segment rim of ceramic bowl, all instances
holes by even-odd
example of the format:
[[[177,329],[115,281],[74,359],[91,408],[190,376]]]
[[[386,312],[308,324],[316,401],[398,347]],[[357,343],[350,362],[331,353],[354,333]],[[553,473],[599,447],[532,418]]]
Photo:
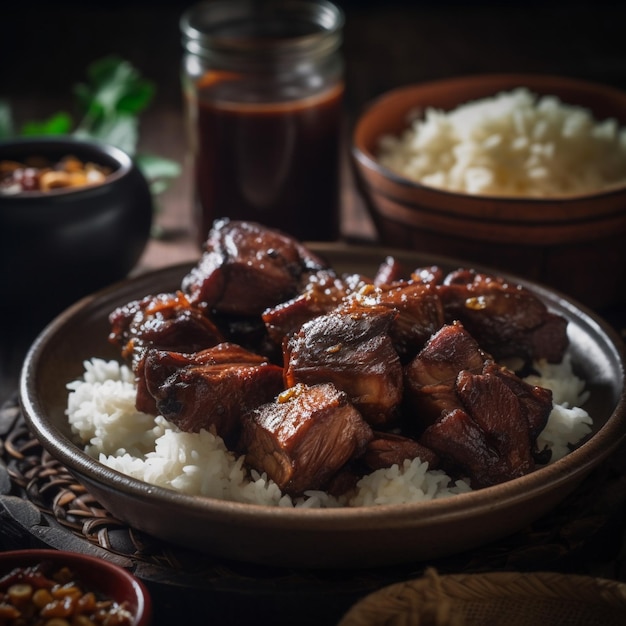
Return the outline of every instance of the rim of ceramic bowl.
[[[557,82],[562,88],[575,90],[588,94],[595,93],[607,99],[621,100],[624,105],[624,119],[621,124],[626,127],[626,92],[611,86],[600,83],[551,74],[507,73],[488,73],[464,75],[399,86],[380,94],[365,104],[352,129],[352,157],[364,167],[406,189],[426,192],[445,197],[469,200],[477,202],[499,202],[504,201],[516,204],[556,205],[577,202],[587,202],[592,199],[607,198],[623,194],[626,190],[626,182],[616,184],[594,192],[572,194],[568,195],[528,197],[490,194],[469,194],[428,185],[408,178],[380,164],[375,155],[366,145],[363,128],[368,120],[382,107],[412,93],[418,94],[436,87],[476,88],[483,85],[486,91],[485,95],[462,100],[456,106],[506,90],[526,86],[532,91],[541,89],[542,95],[547,95]],[[384,125],[383,133],[392,132],[387,128],[400,126],[397,121]],[[413,104],[403,111],[405,115],[417,106]]]
[[[124,589],[124,593],[115,598],[109,590],[96,589],[116,601],[132,597],[133,607],[133,626],[149,626],[152,618],[152,602],[150,594],[145,584],[128,570],[110,561],[90,554],[47,548],[31,548],[29,549],[19,549],[0,552],[0,575],[3,575],[3,566],[8,565],[12,568],[30,565],[46,561],[59,565],[64,565],[70,568],[79,583],[83,581],[85,571],[89,572],[88,579],[85,583],[91,588],[102,580],[106,581],[105,587],[111,588],[111,580],[119,581],[120,587]],[[97,577],[96,572],[100,572],[103,578]]]
[[[10,158],[16,148],[23,153],[18,156],[23,158],[29,156],[45,156],[52,154],[58,158],[71,154],[82,160],[87,159],[101,165],[113,168],[102,183],[52,189],[47,191],[25,191],[15,194],[0,195],[0,200],[4,197],[16,201],[83,193],[108,185],[126,176],[134,167],[134,161],[128,153],[114,145],[93,139],[83,139],[71,136],[59,135],[57,136],[32,136],[21,138],[16,138],[0,141],[0,160]]]
[[[602,354],[598,382],[604,386],[611,379],[611,405],[606,407],[606,423],[585,443],[565,457],[533,473],[493,487],[426,502],[326,509],[293,508],[236,502],[188,495],[135,479],[106,466],[91,457],[76,444],[64,423],[65,384],[79,374],[77,366],[57,381],[54,368],[44,367],[69,354],[77,361],[94,353],[94,345],[85,344],[86,353],[77,354],[69,345],[67,335],[87,333],[94,321],[120,303],[178,283],[194,264],[186,263],[145,274],[105,289],[70,307],[40,334],[27,355],[20,380],[20,399],[24,415],[33,433],[52,456],[65,466],[112,515],[155,537],[210,554],[240,561],[313,568],[326,567],[350,568],[404,562],[409,559],[431,558],[433,549],[438,556],[464,550],[494,536],[489,520],[499,516],[494,532],[507,533],[517,530],[519,513],[536,519],[538,509],[542,514],[569,493],[626,438],[625,356],[621,342],[608,324],[554,290],[532,284],[537,291],[557,311],[571,319],[576,330],[579,357],[587,352],[585,346],[591,341]],[[338,246],[315,246],[314,250],[327,256],[332,251],[338,254],[330,259],[341,265],[371,261],[372,252],[348,245]],[[376,258],[385,258],[389,249],[377,247]],[[371,550],[363,550],[361,542],[377,540]],[[450,540],[449,530],[469,527]],[[98,352],[104,359],[109,352]],[[430,539],[423,544],[424,533]],[[423,264],[427,255],[420,255]],[[185,532],[181,535],[183,519]]]

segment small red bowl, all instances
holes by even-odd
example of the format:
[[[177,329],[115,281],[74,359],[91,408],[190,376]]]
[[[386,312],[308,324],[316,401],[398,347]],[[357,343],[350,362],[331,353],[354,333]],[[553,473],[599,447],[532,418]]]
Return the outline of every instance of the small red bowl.
[[[45,562],[51,564],[53,571],[67,566],[73,574],[75,581],[85,589],[121,604],[125,602],[134,619],[133,626],[149,626],[152,621],[152,606],[149,592],[142,582],[125,569],[111,562],[92,556],[67,551],[48,549],[27,549],[4,552],[0,552],[0,578],[17,568],[24,568]]]

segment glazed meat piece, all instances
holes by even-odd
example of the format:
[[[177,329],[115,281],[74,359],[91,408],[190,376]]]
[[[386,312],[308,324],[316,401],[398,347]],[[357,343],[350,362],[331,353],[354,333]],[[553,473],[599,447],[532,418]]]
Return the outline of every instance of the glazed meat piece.
[[[499,361],[511,357],[517,357],[527,360],[544,358],[550,362],[560,362],[568,345],[567,330],[567,320],[561,316],[551,313],[536,295],[522,286],[508,282],[501,278],[488,275],[471,270],[460,269],[449,274],[439,289],[445,312],[447,322],[459,320],[485,350],[491,353]]]
[[[373,306],[387,308],[397,313],[392,322],[389,333],[395,348],[404,362],[415,356],[430,337],[444,325],[444,313],[442,304],[435,286],[411,281],[400,281],[390,285],[375,286],[367,284],[349,298],[364,306]]]
[[[520,403],[520,407],[528,425],[531,440],[534,444],[539,434],[545,427],[553,407],[552,394],[550,389],[529,384],[508,369],[500,366],[493,362],[486,362],[483,373],[496,375],[514,393]]]
[[[285,337],[289,337],[299,330],[304,323],[318,316],[326,314],[343,305],[350,306],[388,308],[396,313],[389,332],[395,347],[401,357],[407,359],[416,354],[430,336],[444,324],[443,306],[435,287],[410,281],[400,281],[390,285],[375,286],[371,281],[359,275],[352,275],[337,277],[327,271],[312,275],[304,292],[295,298],[265,311],[262,317],[266,324],[270,337],[277,343],[281,343]]]
[[[461,371],[457,379],[456,392],[465,410],[484,432],[504,463],[506,472],[497,479],[499,483],[528,473],[534,469],[534,465],[529,425],[518,398],[515,394],[503,381],[501,377],[492,373],[474,374],[467,371]]]
[[[507,468],[506,463],[499,453],[490,443],[485,433],[471,417],[462,408],[456,408],[441,416],[433,425],[429,426],[420,438],[420,443],[435,451],[439,458],[442,466],[452,475],[469,478],[472,488],[477,489],[493,485],[506,480]]]
[[[404,381],[407,401],[414,410],[417,430],[436,421],[444,413],[458,407],[459,403],[455,388],[457,376],[462,369],[477,373],[482,372],[484,364],[490,357],[480,347],[476,341],[459,322],[443,326],[439,331],[432,336],[421,351],[404,369]]]
[[[373,283],[376,285],[389,285],[401,281],[407,280],[409,277],[404,265],[393,256],[387,256],[378,268],[374,276]]]
[[[370,424],[379,425],[391,422],[394,418],[403,394],[402,366],[389,334],[390,326],[398,313],[388,308],[379,306],[361,306],[354,302],[349,302],[330,313],[317,317],[303,325],[299,331],[285,344],[285,381],[287,388],[302,383],[310,385],[331,381],[338,389],[346,392],[350,400]]]
[[[278,345],[282,345],[284,338],[289,337],[299,330],[304,323],[320,315],[326,314],[339,306],[346,297],[361,288],[364,284],[368,284],[369,280],[359,275],[337,276],[332,270],[321,270],[310,275],[302,293],[263,312],[262,317],[267,329],[269,337]]]
[[[442,283],[446,275],[443,269],[437,265],[420,267],[414,269],[408,272],[404,263],[392,256],[388,256],[380,265],[374,277],[374,284],[379,286],[386,285],[392,285],[396,283],[410,281],[418,283],[438,285]]]
[[[276,482],[283,492],[297,497],[306,491],[324,488],[335,474],[352,459],[361,455],[372,436],[371,429],[352,405],[346,395],[330,383],[311,386],[299,385],[284,392],[276,401],[265,404],[249,412],[244,418],[241,438],[238,448],[245,453],[246,465],[266,474]]]
[[[363,460],[369,469],[374,470],[389,467],[395,464],[401,466],[404,460],[419,458],[423,462],[429,462],[429,469],[437,468],[439,461],[436,453],[412,438],[393,433],[374,431],[372,440],[368,443],[367,448],[363,456]]]
[[[202,429],[210,430],[223,438],[228,445],[232,445],[239,434],[242,416],[250,410],[276,397],[283,389],[283,373],[281,367],[271,364],[262,357],[233,344],[223,343],[216,346],[190,355],[149,349],[144,360],[143,375],[139,382],[137,398],[138,410],[160,414],[185,432],[197,432]]]
[[[278,231],[250,222],[223,220],[216,221],[208,236],[200,261],[183,279],[181,287],[193,304],[223,313],[238,315],[260,315],[263,311],[297,295],[309,273],[325,268],[326,264],[295,239]]]
[[[222,334],[212,320],[207,317],[203,311],[192,305],[181,291],[173,293],[165,293],[148,296],[142,299],[136,300],[115,309],[109,316],[110,327],[109,342],[121,348],[122,357],[131,363],[133,371],[137,371],[145,350],[149,348],[181,352],[193,352],[213,346],[223,341]]]
[[[411,275],[412,280],[426,284],[438,285],[444,281],[446,275],[443,269],[436,265],[431,266],[426,266],[414,269]]]
[[[433,450],[442,460],[442,464],[450,471],[469,477],[473,486],[478,488],[500,483],[526,474],[534,470],[537,455],[536,446],[537,434],[544,428],[552,408],[552,394],[549,390],[529,385],[509,370],[487,359],[480,373],[463,369],[459,371],[439,418],[423,432],[420,442]],[[466,439],[454,439],[463,434]]]
[[[419,442],[434,450],[441,460],[443,466],[450,472],[469,478],[473,488],[483,488],[522,476],[534,470],[535,464],[533,453],[535,445],[522,402],[505,382],[500,374],[486,367],[486,374],[473,374],[466,370],[459,372],[455,387],[459,407],[446,411],[437,421],[426,429]]]

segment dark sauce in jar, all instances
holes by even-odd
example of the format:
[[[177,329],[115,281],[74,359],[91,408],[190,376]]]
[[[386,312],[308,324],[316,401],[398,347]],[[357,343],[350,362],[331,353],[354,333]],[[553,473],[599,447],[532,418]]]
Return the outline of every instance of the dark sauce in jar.
[[[298,101],[277,103],[228,103],[219,97],[219,85],[200,89],[198,108],[198,142],[195,166],[196,199],[201,233],[206,234],[215,218],[227,216],[234,219],[258,221],[268,226],[277,227],[301,239],[314,240],[333,240],[338,234],[339,125],[343,88],[339,84],[324,93]]]
[[[284,231],[302,240],[330,241],[339,237],[340,144],[344,88],[341,61],[337,54],[338,35],[309,20],[314,11],[336,9],[330,3],[287,2],[284,8],[257,16],[249,3],[235,1],[214,14],[192,14],[187,25],[188,49],[186,94],[193,161],[196,223],[199,243],[204,241],[215,219],[224,217],[258,222]],[[293,5],[301,12],[291,16]]]

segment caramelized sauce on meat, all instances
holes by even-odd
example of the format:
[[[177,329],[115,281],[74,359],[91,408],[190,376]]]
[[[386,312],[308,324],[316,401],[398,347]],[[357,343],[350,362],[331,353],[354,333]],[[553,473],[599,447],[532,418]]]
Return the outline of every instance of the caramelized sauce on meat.
[[[311,489],[326,489],[335,494],[351,488],[362,474],[418,457],[456,477],[468,478],[474,488],[486,487],[531,472],[542,453],[535,444],[552,408],[551,391],[529,385],[502,363],[511,356],[529,365],[537,358],[560,362],[568,345],[565,319],[551,312],[532,291],[498,277],[461,268],[448,274],[440,267],[406,268],[393,257],[385,258],[374,276],[341,275],[295,238],[256,223],[225,220],[214,222],[198,264],[182,279],[179,291],[134,300],[110,313],[110,340],[132,367],[137,379],[137,409],[161,415],[185,431],[213,430],[233,450],[244,455],[248,467],[268,474],[286,494],[299,495]]]
[[[459,320],[480,344],[482,348],[491,353],[497,359],[519,357],[527,360],[544,358],[550,362],[560,362],[568,343],[566,332],[567,321],[562,317],[549,312],[544,303],[526,288],[506,281],[502,278],[479,273],[473,270],[460,269],[449,274],[439,289],[447,322]]]
[[[225,313],[237,315],[260,315],[266,309],[295,296],[310,273],[325,268],[325,263],[292,237],[251,222],[237,222],[223,219],[216,222],[210,232],[198,265],[183,279],[181,287],[193,304]]]
[[[353,405],[346,394],[340,391],[330,382],[318,385],[309,386],[299,384],[271,403],[265,404],[250,412],[245,418],[239,448],[245,452],[246,462],[260,472],[264,472],[276,482],[283,492],[296,496],[307,490],[324,488],[332,477],[349,461],[362,455],[372,436],[371,429]]]
[[[302,382],[309,385],[330,382],[347,394],[353,404],[370,424],[379,425],[391,422],[396,418],[396,411],[402,399],[402,366],[389,334],[391,325],[397,313],[386,307],[378,306],[363,306],[352,302],[325,315],[319,316],[304,324],[285,344],[285,380],[288,387]]]
[[[147,412],[159,413],[184,431],[197,432],[202,429],[210,430],[232,444],[240,432],[241,415],[261,404],[270,401],[283,389],[282,368],[267,362],[265,358],[250,352],[236,345],[224,342],[214,347],[191,354],[153,350],[148,351],[143,369],[143,376],[138,387],[138,408]]]
[[[113,311],[109,317],[111,328],[108,341],[121,348],[122,356],[131,362],[134,371],[137,372],[147,348],[155,348],[180,352],[191,353],[216,345],[224,340],[222,334],[215,324],[202,310],[192,305],[185,295],[180,291],[175,293],[165,293],[146,297],[140,300],[133,301]]]

